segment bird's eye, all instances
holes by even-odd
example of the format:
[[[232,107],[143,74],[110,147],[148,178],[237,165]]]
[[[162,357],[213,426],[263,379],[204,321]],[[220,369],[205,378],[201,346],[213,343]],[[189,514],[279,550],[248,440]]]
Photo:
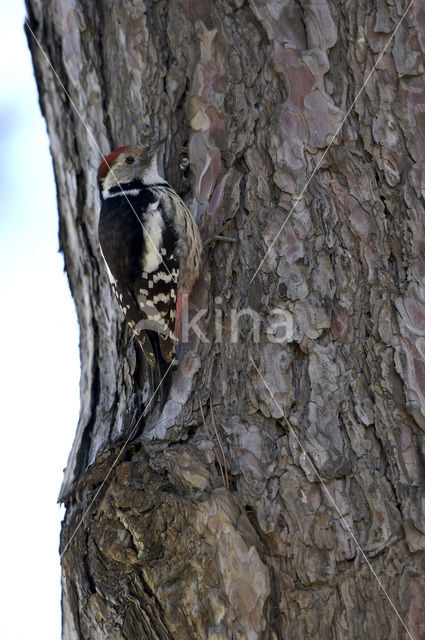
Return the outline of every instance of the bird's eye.
[[[127,165],[131,165],[135,162],[135,158],[132,156],[130,155],[125,158],[125,162]]]

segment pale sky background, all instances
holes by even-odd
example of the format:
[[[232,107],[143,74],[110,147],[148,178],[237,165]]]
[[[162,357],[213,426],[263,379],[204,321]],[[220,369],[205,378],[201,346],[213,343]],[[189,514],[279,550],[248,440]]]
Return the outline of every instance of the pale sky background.
[[[25,11],[23,0],[1,3],[0,39],[0,290],[0,418],[2,425],[0,455],[1,518],[0,535],[0,638],[6,640],[60,640],[60,567],[58,551],[60,524],[64,510],[57,505],[57,497],[76,428],[79,406],[79,373],[78,330],[74,306],[63,269],[63,258],[58,252],[58,221],[53,173],[45,124],[40,112],[30,56],[23,30]]]

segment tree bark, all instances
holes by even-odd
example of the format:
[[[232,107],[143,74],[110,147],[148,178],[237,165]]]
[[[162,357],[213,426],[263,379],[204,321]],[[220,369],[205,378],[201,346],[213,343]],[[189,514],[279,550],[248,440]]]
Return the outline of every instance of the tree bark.
[[[407,0],[369,2],[232,0],[101,0],[27,0],[29,23],[64,86],[60,85],[32,35],[27,32],[52,150],[57,185],[61,246],[81,328],[81,415],[59,498],[67,504],[61,539],[63,578],[63,639],[226,639],[425,638],[425,438],[425,328],[423,167],[425,162],[424,79],[425,8],[423,0],[413,4],[377,66],[372,70],[407,7]],[[214,241],[205,249],[203,273],[191,298],[191,314],[207,309],[199,324],[208,341],[190,332],[164,413],[142,417],[146,399],[135,384],[136,352],[111,291],[97,244],[98,195],[95,174],[103,153],[127,143],[149,143],[167,137],[164,174],[190,206],[205,239],[218,232],[237,242]],[[279,309],[292,328],[284,341],[276,342],[275,312]],[[227,462],[229,482],[225,487],[213,450],[220,455],[213,417]],[[259,337],[251,329],[254,314],[261,318]],[[200,405],[212,439],[207,438]]]

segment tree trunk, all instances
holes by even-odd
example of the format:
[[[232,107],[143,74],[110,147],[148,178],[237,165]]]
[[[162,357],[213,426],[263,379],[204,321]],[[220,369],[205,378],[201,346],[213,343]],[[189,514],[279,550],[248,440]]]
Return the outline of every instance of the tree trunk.
[[[99,639],[376,639],[425,638],[425,438],[425,326],[423,168],[425,161],[424,81],[425,5],[415,1],[373,70],[408,5],[406,0],[366,2],[231,0],[99,0],[27,0],[30,26],[64,85],[60,83],[28,30],[42,107],[50,135],[57,184],[61,245],[81,328],[81,414],[60,497],[67,507],[61,538],[63,577],[63,637]],[[111,291],[96,239],[99,201],[95,174],[103,154],[122,144],[152,142],[167,135],[164,174],[189,205],[206,241],[214,232],[237,241],[213,240],[205,249],[202,275],[192,296],[190,314],[206,309],[198,324],[203,335],[190,332],[165,410],[142,416],[147,402],[136,383],[136,352]],[[230,482],[221,476],[217,458],[221,440]]]

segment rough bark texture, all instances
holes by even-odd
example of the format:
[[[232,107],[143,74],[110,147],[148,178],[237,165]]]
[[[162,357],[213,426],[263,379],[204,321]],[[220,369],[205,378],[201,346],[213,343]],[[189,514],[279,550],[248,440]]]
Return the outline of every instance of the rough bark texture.
[[[98,199],[95,171],[101,159],[88,129],[104,153],[122,144],[169,137],[164,162],[166,176],[188,202],[206,238],[227,223],[225,234],[238,240],[235,244],[217,242],[205,251],[203,275],[192,298],[193,309],[209,308],[200,325],[210,340],[209,344],[193,338],[186,350],[164,415],[152,415],[125,449],[63,556],[63,638],[237,639],[397,639],[409,637],[381,587],[386,590],[413,638],[425,638],[425,471],[425,271],[423,190],[425,157],[424,84],[425,2],[416,0],[252,284],[252,276],[407,7],[407,0],[340,0],[247,0],[101,0],[28,0],[30,23],[84,120],[84,126],[31,36],[29,40],[54,159],[60,216],[60,239],[81,328],[81,416],[60,497],[68,506],[61,536],[64,549],[144,407],[134,388],[135,351],[110,290],[97,246]],[[210,398],[229,467],[230,489],[224,488],[199,412],[200,399],[211,427]],[[227,331],[215,341],[215,321],[229,328],[232,309],[254,308],[263,318],[259,342],[254,341],[248,318],[240,320],[242,340],[232,344]],[[265,331],[273,309],[285,309],[294,323],[290,342],[273,344]],[[351,528],[372,567],[360,553],[340,514]],[[265,387],[250,358],[260,370],[280,408]],[[190,169],[180,168],[184,146]],[[320,484],[306,454],[313,460],[324,485]]]

